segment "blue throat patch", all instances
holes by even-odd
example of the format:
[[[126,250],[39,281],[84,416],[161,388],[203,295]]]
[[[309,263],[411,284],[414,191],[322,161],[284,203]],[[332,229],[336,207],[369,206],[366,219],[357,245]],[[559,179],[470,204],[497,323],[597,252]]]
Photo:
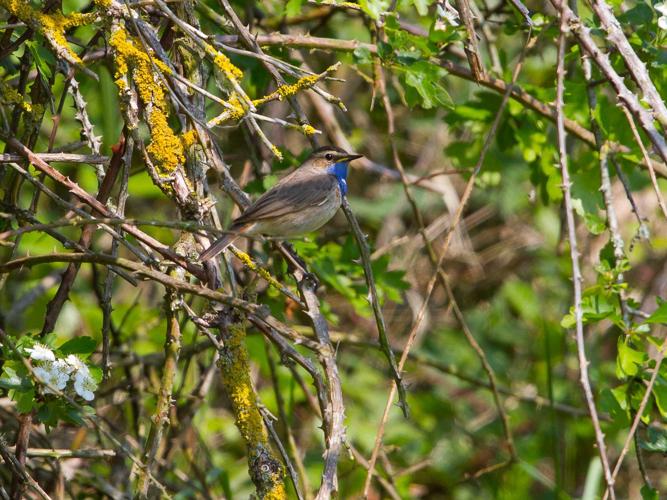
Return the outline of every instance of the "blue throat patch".
[[[332,165],[327,168],[327,173],[333,175],[337,178],[338,184],[342,195],[345,196],[347,193],[347,182],[348,166],[349,162],[340,162]]]

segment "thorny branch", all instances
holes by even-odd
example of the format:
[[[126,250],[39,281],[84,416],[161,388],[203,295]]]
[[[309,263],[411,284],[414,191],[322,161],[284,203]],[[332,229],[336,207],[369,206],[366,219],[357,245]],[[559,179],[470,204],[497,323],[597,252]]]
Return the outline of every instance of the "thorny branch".
[[[571,182],[567,164],[566,139],[563,119],[565,66],[565,52],[566,38],[568,31],[568,8],[565,2],[561,0],[560,23],[560,33],[558,43],[557,88],[556,106],[557,110],[557,134],[558,140],[559,162],[562,178],[562,188],[564,195],[564,203],[572,268],[572,276],[574,295],[574,310],[576,323],[575,332],[580,375],[580,381],[584,394],[595,433],[597,445],[605,476],[612,500],[615,498],[613,486],[614,482],[610,469],[607,451],[591,386],[588,371],[589,362],[586,357],[583,321],[582,296],[582,289],[583,277],[580,271],[573,203],[571,193]]]

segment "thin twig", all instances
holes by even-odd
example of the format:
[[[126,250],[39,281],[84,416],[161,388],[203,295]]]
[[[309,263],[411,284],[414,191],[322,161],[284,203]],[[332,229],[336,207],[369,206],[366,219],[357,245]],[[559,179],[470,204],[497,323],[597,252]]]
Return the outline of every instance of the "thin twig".
[[[568,17],[566,13],[567,6],[564,0],[560,0],[560,33],[558,43],[557,88],[556,106],[557,110],[557,128],[559,159],[559,165],[562,177],[562,187],[563,191],[571,259],[574,295],[574,306],[576,325],[575,335],[577,347],[580,375],[580,381],[589,411],[603,468],[606,481],[611,493],[612,500],[616,497],[613,490],[613,480],[609,465],[604,438],[600,425],[588,374],[588,362],[586,358],[583,325],[582,292],[582,283],[583,279],[579,266],[579,255],[577,247],[576,230],[571,194],[571,183],[568,170],[563,113],[563,104],[565,69],[564,65],[566,37],[568,30]]]
[[[641,150],[644,160],[648,166],[649,173],[652,185],[660,208],[664,217],[667,218],[667,207],[656,177],[653,162],[649,156],[642,139],[638,131],[632,115],[626,106],[622,104],[621,108],[627,119],[636,142]]]
[[[0,454],[6,466],[8,466],[13,472],[20,484],[25,483],[39,495],[43,500],[50,500],[51,497],[45,492],[26,470],[25,465],[20,462],[9,449],[5,442],[4,437],[0,435]]]
[[[372,307],[378,332],[379,342],[388,361],[391,373],[398,390],[399,400],[399,405],[405,417],[409,418],[409,409],[407,404],[405,388],[400,373],[400,368],[397,368],[395,358],[388,339],[384,317],[380,305],[374,277],[371,264],[369,245],[349,204],[347,197],[343,196],[342,203],[342,207],[351,227],[359,248],[366,281],[369,291],[370,302]]]
[[[267,46],[276,45],[352,52],[359,48],[365,48],[373,55],[377,54],[377,45],[359,42],[355,40],[344,40],[325,38],[296,34],[275,34],[260,35],[256,37],[258,44]],[[554,106],[539,100],[516,85],[507,82],[501,79],[487,75],[479,80],[479,84],[496,92],[504,94],[509,87],[511,98],[553,122],[556,120],[556,111]],[[564,117],[564,123],[566,131],[591,146],[595,146],[595,139],[592,132],[573,120]],[[445,59],[434,60],[452,75],[466,80],[475,81],[475,77],[469,69],[465,67]],[[630,149],[620,143],[610,143],[611,152],[629,153]],[[238,42],[238,37],[234,35],[220,35],[216,38],[224,43],[232,44]],[[664,159],[662,163],[654,163],[657,172],[663,177],[667,177],[667,166]],[[597,50],[596,55],[602,58],[601,53]],[[649,168],[643,162],[642,167]],[[624,98],[628,95],[623,93]],[[578,22],[578,19],[571,22]]]
[[[661,365],[667,352],[667,337],[666,337],[655,358],[655,365],[653,368],[653,372],[649,381],[645,388],[645,392],[639,406],[636,411],[633,421],[620,454],[615,465],[612,475],[612,482],[615,480],[621,468],[624,458],[628,451],[631,443],[636,436],[636,432],[641,420],[647,405],[653,394],[652,390],[659,374]],[[608,486],[602,500],[606,500],[610,491]]]

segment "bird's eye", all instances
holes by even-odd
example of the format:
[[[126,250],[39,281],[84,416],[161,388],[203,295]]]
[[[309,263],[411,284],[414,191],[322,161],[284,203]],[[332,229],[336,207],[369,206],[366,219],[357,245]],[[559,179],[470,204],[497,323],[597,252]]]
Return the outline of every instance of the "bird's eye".
[[[328,160],[333,160],[333,155],[331,153],[327,153],[325,156],[325,159]]]

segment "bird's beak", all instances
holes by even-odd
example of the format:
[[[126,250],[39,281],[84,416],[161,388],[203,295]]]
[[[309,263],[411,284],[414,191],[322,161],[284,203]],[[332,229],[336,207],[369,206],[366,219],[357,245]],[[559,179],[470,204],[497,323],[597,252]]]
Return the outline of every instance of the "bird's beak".
[[[341,155],[338,159],[338,161],[345,162],[353,161],[354,160],[362,157],[365,155],[355,154],[343,154],[345,155]]]

